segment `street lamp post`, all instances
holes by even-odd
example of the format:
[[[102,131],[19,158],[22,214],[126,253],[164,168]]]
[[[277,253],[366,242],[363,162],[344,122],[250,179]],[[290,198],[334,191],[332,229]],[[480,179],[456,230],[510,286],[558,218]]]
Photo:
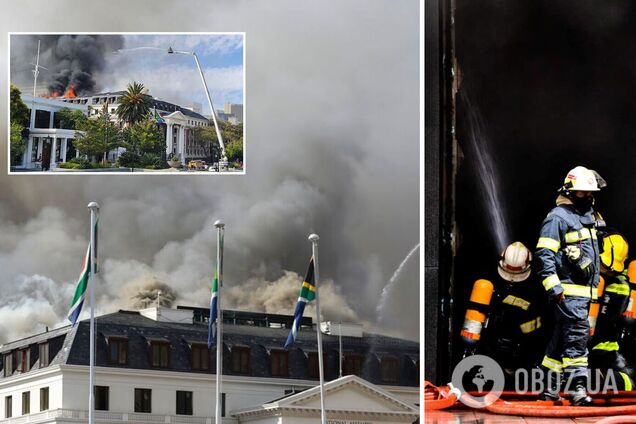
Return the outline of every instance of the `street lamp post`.
[[[193,56],[195,60],[198,70],[200,74],[206,96],[208,100],[210,109],[211,109],[213,122],[215,127],[216,134],[221,148],[221,158],[219,162],[219,172],[222,167],[227,167],[228,163],[224,144],[218,123],[216,114],[205,78],[201,68],[199,60],[195,52],[177,51],[173,50],[170,46],[167,53],[172,54],[183,54]]]

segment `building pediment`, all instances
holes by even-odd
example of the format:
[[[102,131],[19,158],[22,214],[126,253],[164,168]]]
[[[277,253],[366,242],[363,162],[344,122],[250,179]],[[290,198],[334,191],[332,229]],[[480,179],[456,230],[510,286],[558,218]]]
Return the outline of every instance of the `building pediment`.
[[[177,110],[178,111],[173,112],[169,115],[163,116],[163,119],[168,119],[174,121],[186,121],[189,119],[182,112]]]

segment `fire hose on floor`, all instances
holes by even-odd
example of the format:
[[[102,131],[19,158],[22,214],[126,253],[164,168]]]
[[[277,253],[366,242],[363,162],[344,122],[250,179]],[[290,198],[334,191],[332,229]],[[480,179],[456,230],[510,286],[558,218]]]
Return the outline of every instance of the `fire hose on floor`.
[[[424,410],[437,410],[450,408],[451,406],[455,405],[460,396],[460,390],[449,384],[449,386],[442,386],[438,387],[427,381],[425,381],[424,388]]]

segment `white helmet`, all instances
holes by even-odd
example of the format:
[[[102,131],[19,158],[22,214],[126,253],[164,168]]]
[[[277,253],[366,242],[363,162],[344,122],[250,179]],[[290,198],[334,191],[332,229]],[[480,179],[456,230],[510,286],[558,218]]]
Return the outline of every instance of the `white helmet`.
[[[532,259],[532,253],[520,242],[514,242],[505,248],[501,255],[501,260],[499,261],[498,270],[499,275],[504,279],[511,282],[518,282],[526,280],[529,277],[531,270],[530,264]]]
[[[600,191],[595,172],[582,166],[577,166],[568,172],[563,185],[562,190],[567,191]]]

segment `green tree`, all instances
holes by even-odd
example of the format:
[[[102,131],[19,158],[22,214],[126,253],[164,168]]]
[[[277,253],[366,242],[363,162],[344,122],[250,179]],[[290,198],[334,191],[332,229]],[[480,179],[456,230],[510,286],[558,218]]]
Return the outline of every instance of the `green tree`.
[[[29,110],[25,103],[21,100],[21,93],[19,89],[12,84],[10,87],[10,120],[12,123],[16,123],[24,127],[28,126],[29,118]]]
[[[120,119],[130,124],[141,121],[145,116],[149,114],[151,101],[150,97],[144,92],[144,85],[140,83],[134,82],[128,85],[126,93],[119,99],[120,103],[116,112]]]
[[[217,121],[219,126],[226,150],[226,155],[228,156],[228,160],[243,160],[243,125],[242,123],[234,125],[229,122],[223,121]],[[215,129],[212,121],[210,121],[210,126],[204,127],[199,127],[195,128],[195,137],[199,137],[211,147],[215,145],[220,147]],[[234,143],[231,149],[234,159],[230,159],[230,145]]]
[[[123,130],[122,135],[122,146],[128,150],[138,155],[142,155],[147,153],[158,154],[160,155],[165,148],[165,143],[162,131],[152,118],[148,117],[138,122]]]
[[[232,141],[226,145],[226,154],[229,162],[243,162],[243,138],[236,140]]]
[[[22,135],[24,128],[23,126],[15,122],[11,122],[10,127],[10,148],[12,163],[17,159],[17,157],[23,153],[25,149],[25,144]]]
[[[121,145],[121,138],[118,128],[110,121],[110,117],[106,110],[96,119],[88,119],[77,127],[82,132],[76,132],[76,136],[74,144],[81,154],[92,156],[102,156],[105,162],[107,152]]]
[[[84,126],[88,119],[86,115],[82,111],[74,109],[66,108],[61,108],[56,114],[60,121],[60,128],[67,129],[71,129],[76,130]]]

